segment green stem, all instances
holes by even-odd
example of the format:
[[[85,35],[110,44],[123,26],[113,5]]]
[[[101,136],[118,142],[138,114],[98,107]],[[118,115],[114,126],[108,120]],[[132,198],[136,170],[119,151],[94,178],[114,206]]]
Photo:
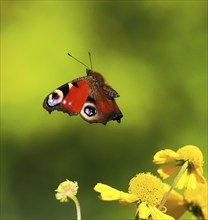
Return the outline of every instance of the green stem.
[[[138,220],[138,213],[137,211],[135,218],[135,220]]]
[[[74,202],[76,207],[77,215],[77,220],[81,220],[81,210],[79,202],[76,196],[72,195],[70,195],[70,197]]]
[[[179,172],[175,178],[171,186],[168,191],[163,198],[161,202],[159,207],[157,208],[160,210],[161,210],[167,200],[168,197],[170,193],[175,187],[181,177],[185,171],[188,167],[189,163],[190,162],[186,161],[185,162],[181,168]]]

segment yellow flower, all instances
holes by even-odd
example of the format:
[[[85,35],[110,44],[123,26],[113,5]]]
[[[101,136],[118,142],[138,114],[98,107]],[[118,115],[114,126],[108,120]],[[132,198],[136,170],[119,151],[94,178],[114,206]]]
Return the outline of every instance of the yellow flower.
[[[164,189],[162,181],[158,178],[149,173],[141,173],[138,174],[130,180],[129,185],[128,193],[123,192],[102,183],[98,183],[94,188],[95,191],[100,193],[99,199],[106,201],[112,201],[117,200],[121,203],[132,203],[137,202],[137,214],[139,219],[146,219],[151,216],[153,220],[158,219],[172,220],[173,218],[170,216],[165,214],[157,208],[162,200],[164,193]]]
[[[205,184],[199,184],[199,186],[195,189],[190,190],[186,190],[184,194],[184,199],[188,207],[188,210],[192,212],[199,220],[204,219],[202,220],[208,219],[208,190],[207,183]]]
[[[59,200],[61,201],[59,202],[67,202],[68,200],[76,195],[78,191],[78,186],[77,182],[74,182],[67,180],[63,182],[62,182],[55,191],[58,192],[55,195],[56,199]]]
[[[203,220],[208,219],[208,203],[207,205],[208,197],[208,192],[207,183],[205,184],[199,184],[197,188],[195,189],[190,189],[185,191],[183,195],[182,195],[174,190],[172,190],[165,204],[167,208],[167,213],[177,219],[179,219],[184,213],[187,210],[191,212],[196,216],[198,220]],[[166,192],[171,187],[167,185],[166,184],[165,188]]]
[[[191,145],[186,145],[175,152],[175,151],[168,149],[159,151],[154,155],[153,162],[156,164],[167,164],[162,166],[157,170],[160,175],[163,179],[169,178],[171,176],[187,161],[188,161],[188,166],[181,177],[176,185],[177,188],[181,189],[185,187],[188,189],[192,189],[196,188],[198,183],[205,183],[206,181],[204,177],[203,176],[203,164],[204,162],[202,153],[198,147]]]

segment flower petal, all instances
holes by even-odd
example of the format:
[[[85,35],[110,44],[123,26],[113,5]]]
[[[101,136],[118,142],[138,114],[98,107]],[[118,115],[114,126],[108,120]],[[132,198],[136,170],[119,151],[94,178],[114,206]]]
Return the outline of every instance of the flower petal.
[[[163,165],[165,166],[160,166],[158,170],[157,171],[163,179],[166,179],[173,175],[178,169],[178,166],[176,165]]]
[[[125,193],[109,186],[105,184],[99,183],[94,187],[94,189],[95,191],[100,193],[100,199],[106,201],[111,201],[118,200],[122,203],[132,203],[138,200],[138,199],[135,195],[127,193]]]
[[[167,202],[166,200],[165,206],[167,209],[167,214],[170,215],[176,219],[179,219],[185,212],[187,207],[186,206],[183,196],[179,193],[174,190],[172,190],[168,197]],[[165,191],[168,192],[168,191],[170,188],[171,187],[167,184],[163,184],[165,185]]]
[[[205,184],[203,183],[206,183],[206,181],[204,177],[200,174],[196,171],[198,170],[193,170],[190,172],[187,170],[186,169],[184,173],[181,177],[178,182],[176,186],[176,188],[181,189],[185,187],[185,188],[189,189],[193,189],[198,188],[196,187],[200,184],[199,183]]]
[[[200,168],[194,170],[195,172],[197,182],[200,183],[205,184],[206,182],[206,180],[204,176],[203,175],[203,170],[200,166]]]
[[[119,202],[123,204],[126,203],[131,203],[135,202],[139,200],[137,196],[133,195],[134,194],[125,193],[121,191],[120,193],[120,197]]]
[[[190,176],[187,169],[186,169],[180,178],[177,184],[176,183],[176,188],[181,189],[182,189],[187,186],[187,184],[189,180]]]
[[[174,218],[166,214],[165,214],[155,207],[153,207],[150,205],[148,206],[153,220],[159,220],[157,219],[164,220],[174,220]]]
[[[100,193],[100,199],[103,200],[108,201],[119,200],[120,198],[120,191],[105,184],[99,183],[94,187],[94,189],[95,191]]]
[[[178,155],[175,151],[168,149],[164,149],[166,150],[162,150],[156,153],[153,158],[153,163],[157,164],[161,164],[166,163],[172,161],[176,160],[175,159]]]
[[[202,210],[197,213],[198,215],[198,219],[208,219],[208,192],[207,183],[204,184],[198,184],[197,188],[196,189],[186,190],[184,193],[184,197],[186,204],[189,207],[194,206],[198,208],[198,210]],[[192,210],[191,210],[194,215],[194,209]]]
[[[140,205],[139,203],[138,210],[139,219],[147,219],[149,217],[150,213],[150,211],[145,202],[142,202]]]

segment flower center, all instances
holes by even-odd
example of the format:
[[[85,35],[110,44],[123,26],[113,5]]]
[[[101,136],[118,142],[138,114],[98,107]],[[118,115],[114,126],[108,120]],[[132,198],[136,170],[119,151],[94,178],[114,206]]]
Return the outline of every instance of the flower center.
[[[189,145],[185,146],[179,149],[177,152],[178,153],[180,158],[183,158],[184,161],[188,160],[189,162],[190,167],[188,168],[190,169],[201,167],[203,164],[203,155],[199,148],[192,145]]]
[[[147,205],[156,206],[158,206],[160,203],[163,197],[165,191],[164,190],[164,186],[161,180],[155,176],[150,173],[141,173],[139,174],[138,174],[133,178],[130,180],[128,192],[129,191],[130,194],[133,194],[137,196],[142,202],[146,202]]]

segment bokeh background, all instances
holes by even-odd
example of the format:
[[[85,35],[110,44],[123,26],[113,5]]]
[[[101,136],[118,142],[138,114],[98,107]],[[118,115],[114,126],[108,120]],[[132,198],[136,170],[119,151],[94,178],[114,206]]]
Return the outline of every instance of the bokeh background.
[[[205,159],[205,176],[207,177],[207,38],[207,1],[1,1],[1,211],[2,219],[74,219],[76,215],[74,203],[62,204],[55,200],[54,191],[60,182],[66,179],[78,181],[80,187],[78,195],[81,205],[83,219],[134,219],[135,205],[121,205],[116,202],[101,202],[92,188],[98,182],[102,182],[127,192],[129,180],[137,173],[150,171],[155,175],[157,167],[151,163],[154,152],[167,148],[175,150],[187,144],[194,144],[203,151]],[[89,66],[88,54],[89,50],[92,55],[93,69],[103,74],[109,83],[120,95],[117,102],[124,115],[121,124],[110,122],[105,126],[101,124],[88,124],[80,117],[71,117],[61,112],[53,112],[50,116],[42,107],[43,99],[57,87],[73,79],[85,75],[85,67],[68,56],[68,51]],[[182,219],[190,218],[187,212]]]

